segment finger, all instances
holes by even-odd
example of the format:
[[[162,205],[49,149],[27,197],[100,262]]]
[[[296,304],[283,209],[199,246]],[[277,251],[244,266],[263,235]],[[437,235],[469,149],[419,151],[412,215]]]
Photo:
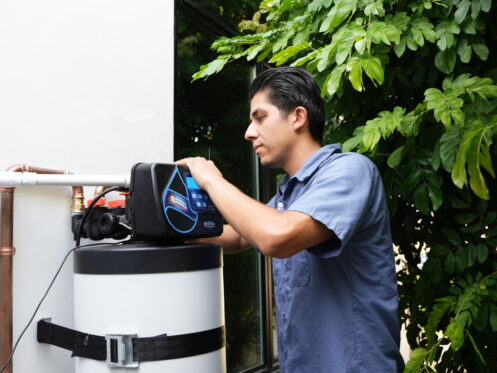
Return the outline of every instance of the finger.
[[[174,162],[174,164],[183,166],[187,166],[188,162],[190,158],[185,158],[178,160]]]

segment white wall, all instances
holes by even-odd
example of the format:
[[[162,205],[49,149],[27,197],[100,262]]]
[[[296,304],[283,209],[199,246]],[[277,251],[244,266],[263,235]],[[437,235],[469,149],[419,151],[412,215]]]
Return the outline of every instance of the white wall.
[[[84,0],[2,0],[0,4],[0,171],[19,163],[89,174],[103,173],[120,174],[128,173],[133,164],[140,161],[171,161],[173,156],[174,1],[165,0]],[[14,258],[14,340],[23,328],[64,255],[73,244],[70,232],[70,188],[58,187],[17,188],[15,193],[14,242],[17,252]],[[35,325],[32,325],[21,342],[14,358],[14,373],[44,372],[66,373],[74,370],[69,351],[36,343]],[[66,265],[36,319],[52,316],[54,322],[71,327],[73,322],[72,265],[71,259]],[[87,195],[92,189],[85,188]]]

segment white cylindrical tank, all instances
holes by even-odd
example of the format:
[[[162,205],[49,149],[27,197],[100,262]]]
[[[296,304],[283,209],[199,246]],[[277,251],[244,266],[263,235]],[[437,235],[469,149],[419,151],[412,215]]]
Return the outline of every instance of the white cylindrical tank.
[[[141,338],[166,334],[170,337],[189,335],[224,327],[224,304],[221,248],[217,245],[189,245],[167,246],[145,243],[120,245],[111,244],[80,248],[75,252],[74,269],[74,327],[80,332],[103,336],[110,334],[136,335]],[[141,362],[136,369],[110,367],[104,362],[76,356],[76,373],[123,373],[127,372],[152,373],[183,373],[187,372],[218,373],[226,372],[224,333],[223,328],[223,341],[216,346],[215,350],[205,351],[205,346],[212,345],[212,334],[210,341],[197,340],[194,345],[187,344],[181,347],[186,357],[170,358],[166,360]]]

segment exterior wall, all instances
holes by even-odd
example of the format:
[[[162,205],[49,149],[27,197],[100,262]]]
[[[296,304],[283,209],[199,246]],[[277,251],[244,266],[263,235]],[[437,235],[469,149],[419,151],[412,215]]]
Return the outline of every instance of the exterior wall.
[[[3,0],[0,5],[0,171],[19,163],[49,168],[66,169],[78,174],[129,174],[132,164],[142,161],[173,161],[174,2],[155,0],[134,1],[128,0],[45,0]],[[49,283],[64,255],[73,245],[70,229],[70,188],[61,187],[16,188],[14,214],[14,245],[17,250],[14,260],[14,341],[19,335]],[[36,343],[35,321],[43,317],[52,317],[54,322],[71,327],[73,323],[72,257],[65,266],[41,309],[19,345],[14,360],[14,373],[41,372],[64,373],[74,371],[74,364],[68,351]],[[87,198],[93,194],[93,188],[84,188]]]

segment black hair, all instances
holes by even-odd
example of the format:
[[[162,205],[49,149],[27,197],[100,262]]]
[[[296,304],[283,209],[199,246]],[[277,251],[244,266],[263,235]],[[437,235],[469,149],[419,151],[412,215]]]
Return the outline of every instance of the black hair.
[[[321,144],[324,128],[324,102],[320,94],[320,89],[311,74],[302,68],[286,66],[287,67],[278,67],[269,69],[258,75],[252,83],[249,90],[249,97],[250,101],[259,91],[267,91],[270,102],[280,110],[281,114],[285,117],[298,106],[302,106],[307,110],[310,133],[314,140]]]

